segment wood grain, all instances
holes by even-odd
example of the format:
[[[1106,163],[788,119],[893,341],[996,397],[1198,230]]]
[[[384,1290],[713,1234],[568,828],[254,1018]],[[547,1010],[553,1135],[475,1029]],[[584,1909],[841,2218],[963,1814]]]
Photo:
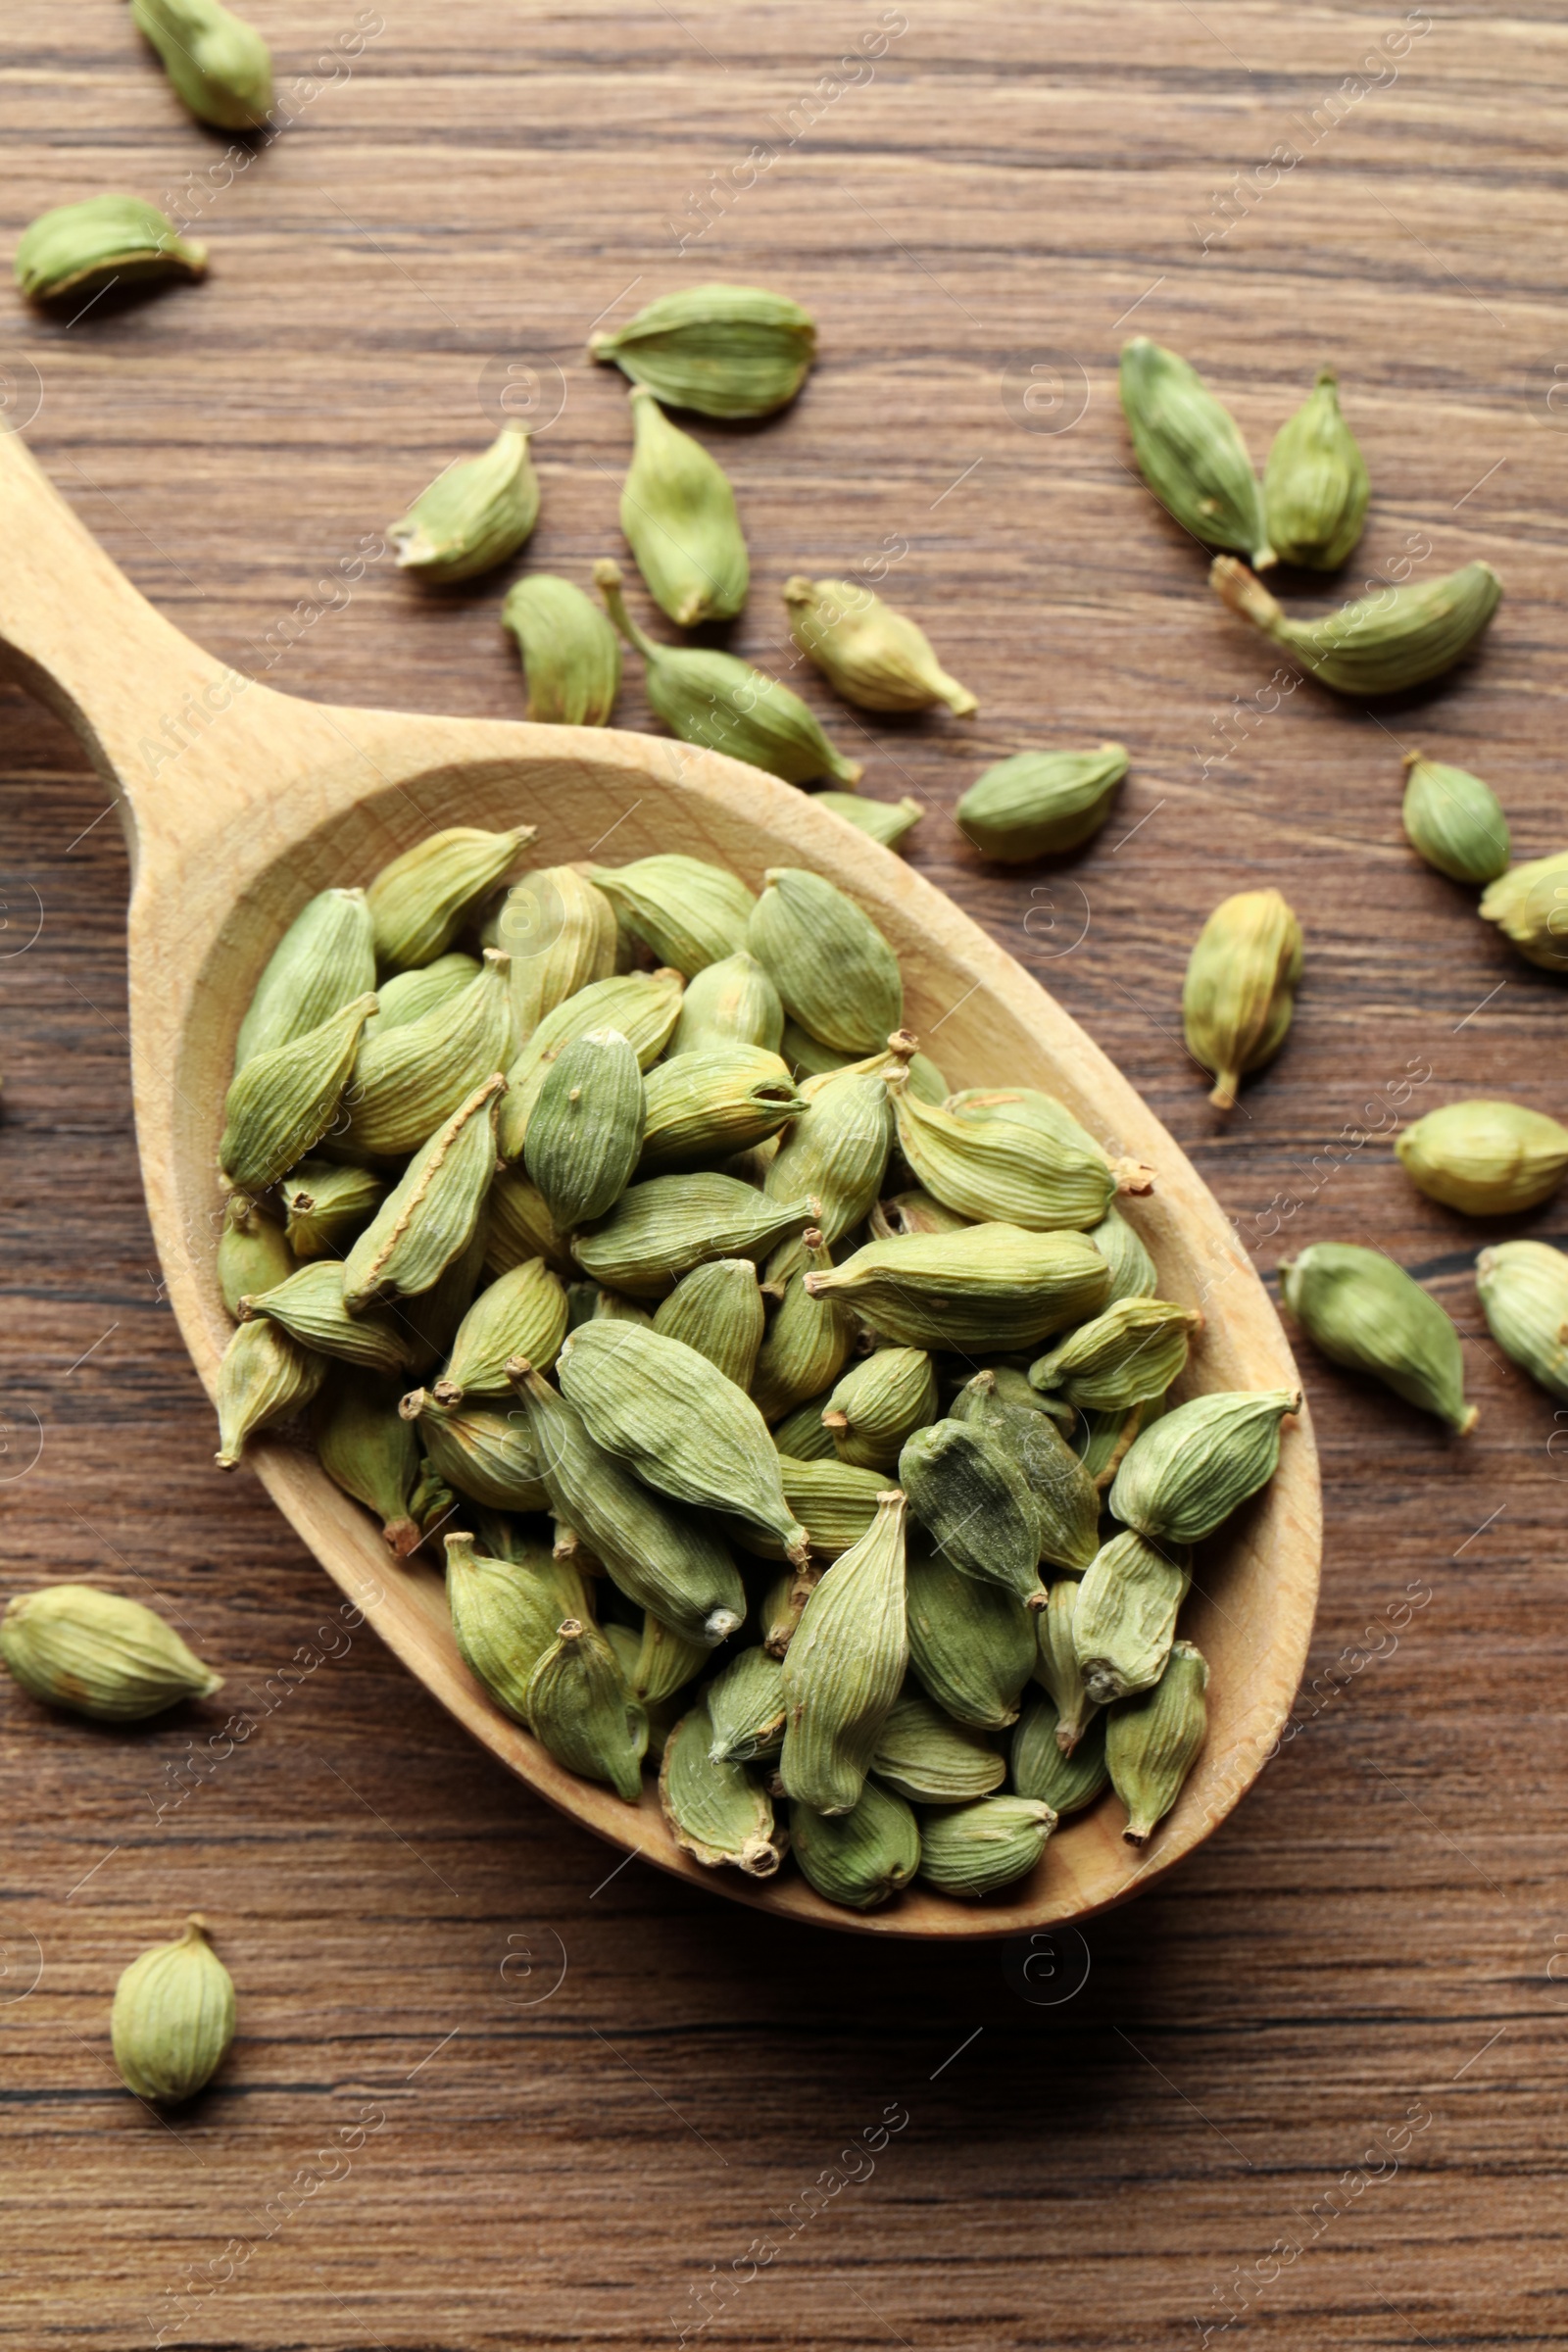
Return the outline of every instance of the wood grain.
[[[220,659],[319,700],[508,717],[520,708],[492,592],[419,601],[376,563],[346,596],[340,568],[444,460],[486,436],[488,365],[561,366],[568,400],[539,446],[546,511],[527,561],[574,574],[613,544],[624,398],[575,356],[596,314],[709,275],[778,283],[822,321],[825,362],[787,420],[708,436],[735,474],[758,574],[737,646],[782,668],[781,581],[896,554],[888,581],[982,699],[978,721],[868,728],[871,790],[928,803],[911,856],[1060,997],[1194,1155],[1265,1272],[1297,1238],[1376,1239],[1432,1285],[1460,1321],[1482,1424],[1468,1446],[1302,1351],[1327,1476],[1328,1573],[1297,1736],[1240,1811],[1169,1885],[1088,1929],[1089,1982],[1054,2007],[1022,1996],[1016,1955],[870,1950],[718,1907],[632,1864],[604,1886],[604,1848],[522,1795],[365,1635],[330,1628],[331,1590],[253,1485],[214,1481],[201,1393],[160,1293],[129,1132],[122,934],[126,873],[102,792],[56,722],[7,696],[7,1555],[19,1571],[149,1580],[203,1648],[287,1695],[183,1803],[155,1817],[194,1724],[111,1739],[3,1707],[10,1850],[4,2127],[34,2192],[11,2222],[6,2341],[444,2347],[715,2337],[838,2343],[1177,2345],[1225,2316],[1279,2346],[1563,2339],[1556,2302],[1563,1795],[1560,1449],[1551,1406],[1496,1357],[1473,1303],[1474,1228],[1410,1195],[1384,1143],[1403,1077],[1417,1106],[1485,1091],[1562,1110],[1561,1001],[1400,845],[1397,762],[1413,742],[1490,776],[1528,855],[1560,846],[1559,361],[1555,114],[1562,26],[1522,13],[1436,23],[1390,66],[1394,12],[1166,5],[994,12],[928,6],[839,97],[820,78],[881,12],[448,8],[413,1],[205,211],[210,282],[72,325],[6,313],[7,406],[90,527],[163,611]],[[1115,347],[1135,323],[1187,351],[1236,408],[1256,455],[1328,357],[1373,468],[1374,514],[1350,580],[1486,556],[1507,588],[1485,657],[1445,689],[1370,715],[1270,684],[1272,663],[1205,596],[1201,563],[1130,478],[1112,389]],[[7,238],[44,205],[118,184],[157,198],[226,152],[182,120],[115,0],[21,4],[6,25]],[[1308,980],[1288,1053],[1221,1135],[1179,1046],[1178,980],[1200,915],[1259,876],[1285,888],[1307,929]],[[122,1960],[196,1901],[224,1920],[246,2026],[225,2084],[169,2135],[113,2087],[106,2000]],[[1002,876],[976,859],[945,815],[986,757],[1108,734],[1133,748],[1123,822],[1065,871]],[[336,37],[318,10],[253,0],[288,84]],[[910,2119],[812,2219],[814,2182],[897,2102]],[[725,202],[701,194],[766,141],[776,158]],[[1565,1237],[1558,1206],[1507,1229]],[[388,2121],[343,2154],[364,2104]]]

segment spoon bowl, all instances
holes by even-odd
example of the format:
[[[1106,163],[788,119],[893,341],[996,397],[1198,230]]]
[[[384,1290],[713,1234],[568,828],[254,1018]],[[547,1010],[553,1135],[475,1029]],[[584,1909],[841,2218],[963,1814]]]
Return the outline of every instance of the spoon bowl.
[[[133,1095],[148,1207],[172,1307],[210,1395],[230,1330],[215,1272],[221,1209],[216,1155],[237,1027],[271,950],[302,905],[326,886],[359,884],[428,832],[452,824],[538,827],[528,858],[540,865],[675,850],[727,864],[755,889],[768,865],[807,865],[850,887],[894,946],[905,974],[907,1023],[924,1038],[939,1026],[941,1062],[965,1086],[1035,1084],[1058,1096],[1110,1148],[1155,1167],[1155,1195],[1123,1207],[1157,1257],[1163,1296],[1203,1308],[1206,1320],[1181,1390],[1299,1387],[1285,1333],[1228,1220],[1170,1137],[1087,1035],[994,941],[899,858],[798,790],[725,757],[628,732],[432,717],[306,704],[242,677],[184,639],[118,571],[12,433],[0,439],[0,667],[72,724],[115,794],[128,834],[133,881],[127,927]],[[1032,1876],[978,1906],[912,1889],[885,1911],[859,1915],[825,1903],[793,1872],[763,1884],[700,1866],[674,1848],[649,1783],[636,1808],[567,1772],[494,1705],[458,1656],[437,1563],[391,1560],[372,1523],[287,1436],[253,1439],[245,1458],[304,1541],[398,1656],[477,1739],[550,1802],[613,1843],[710,1890],[804,1921],[892,1936],[1013,1936],[1088,1916],[1132,1894],[1200,1843],[1256,1778],[1286,1720],[1305,1659],[1319,1582],[1320,1507],[1315,1450],[1305,1419],[1286,1430],[1279,1471],[1268,1490],[1200,1550],[1182,1625],[1211,1663],[1209,1738],[1174,1811],[1141,1853],[1122,1842],[1114,1799],[1062,1826]]]

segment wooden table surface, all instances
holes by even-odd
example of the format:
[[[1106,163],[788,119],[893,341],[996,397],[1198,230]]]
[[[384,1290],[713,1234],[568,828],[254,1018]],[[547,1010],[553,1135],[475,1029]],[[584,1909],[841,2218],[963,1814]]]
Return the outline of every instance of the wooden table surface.
[[[1476,1092],[1563,1111],[1563,1001],[1402,845],[1399,755],[1415,743],[1494,782],[1525,856],[1562,846],[1564,702],[1559,539],[1568,388],[1562,276],[1561,14],[1135,0],[1120,7],[543,5],[257,1],[292,126],[254,156],[183,120],[119,0],[12,0],[0,59],[5,245],[43,207],[118,186],[181,207],[213,251],[208,283],[66,323],[0,294],[0,398],[81,515],[148,595],[213,652],[301,696],[489,715],[521,710],[495,581],[437,601],[396,578],[378,534],[440,464],[491,437],[503,389],[536,420],[545,509],[526,563],[574,575],[613,549],[625,388],[579,356],[593,320],[712,276],[776,285],[818,317],[823,359],[796,410],[760,429],[701,429],[735,476],[756,576],[736,647],[781,667],[786,574],[879,570],[982,701],[976,721],[862,722],[806,684],[879,794],[923,804],[910,854],[1063,999],[1193,1152],[1266,1273],[1294,1243],[1374,1240],[1433,1287],[1459,1323],[1481,1426],[1467,1443],[1301,1349],[1326,1470],[1323,1609],[1293,1737],[1237,1814],[1172,1881],[1048,1953],[903,1948],[791,1932],[613,1858],[514,1785],[378,1650],[249,1479],[215,1474],[209,1415],[162,1295],[139,1188],[126,1071],[122,844],[78,748],[40,709],[6,691],[1,984],[5,1590],[69,1575],[161,1600],[255,1717],[248,1742],[180,1773],[211,1726],[197,1709],[126,1735],[84,1728],[4,1691],[4,2344],[440,2352],[541,2343],[1128,2348],[1237,2340],[1267,2347],[1564,2344],[1561,1978],[1568,1973],[1562,1536],[1568,1425],[1488,1341],[1470,1279],[1479,1231],[1412,1194],[1387,1145],[1399,1118]],[[1484,656],[1445,687],[1366,712],[1282,681],[1266,649],[1209,598],[1202,560],[1132,476],[1113,385],[1117,345],[1142,329],[1187,353],[1235,409],[1255,455],[1331,360],[1375,483],[1370,527],[1347,574],[1300,604],[1487,557],[1507,590]],[[1287,1052],[1221,1129],[1179,1041],[1179,978],[1199,920],[1229,891],[1279,885],[1304,922],[1308,974]],[[167,2126],[117,2087],[106,2029],[118,1970],[199,1904],[239,1984],[240,2034],[220,2085]],[[1117,817],[1065,868],[988,869],[949,814],[984,760],[1114,734],[1134,758]],[[1566,1237],[1556,1204],[1514,1230]]]

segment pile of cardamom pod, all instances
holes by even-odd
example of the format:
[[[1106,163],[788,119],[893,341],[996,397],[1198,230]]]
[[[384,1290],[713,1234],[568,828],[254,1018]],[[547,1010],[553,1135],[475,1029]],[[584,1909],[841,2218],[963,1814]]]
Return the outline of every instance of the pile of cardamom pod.
[[[220,1156],[228,1199],[218,1272],[237,1327],[220,1368],[219,1462],[235,1464],[250,1435],[306,1411],[325,1473],[377,1516],[394,1553],[442,1553],[456,1643],[491,1697],[571,1770],[634,1801],[657,1764],[662,1812],[682,1851],[767,1878],[792,1844],[808,1882],[831,1902],[867,1909],[918,1877],[946,1894],[976,1897],[1027,1875],[1058,1821],[1114,1788],[1138,1846],[1171,1808],[1204,1737],[1206,1662],[1176,1631],[1193,1546],[1272,1476],[1294,1393],[1213,1394],[1165,1409],[1200,1315],[1157,1297],[1158,1273],[1117,1198],[1150,1190],[1151,1170],[1110,1158],[1059,1102],[1028,1088],[955,1091],[906,1031],[898,959],[855,898],[808,870],[771,869],[759,896],[730,871],[682,855],[514,873],[530,833],[454,828],[419,843],[360,889],[327,890],[305,907],[274,952],[240,1028]]]

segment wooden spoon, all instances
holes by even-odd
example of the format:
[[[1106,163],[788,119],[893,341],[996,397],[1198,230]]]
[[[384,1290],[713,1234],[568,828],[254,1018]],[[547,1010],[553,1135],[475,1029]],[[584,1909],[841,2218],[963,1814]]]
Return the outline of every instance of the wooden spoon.
[[[1188,1379],[1194,1389],[1298,1387],[1291,1352],[1266,1294],[1220,1207],[1137,1094],[1062,1009],[944,895],[804,793],[725,758],[636,734],[313,706],[245,679],[193,646],[130,587],[13,435],[0,435],[0,666],[71,723],[119,799],[133,860],[128,935],[132,1080],[148,1207],[175,1315],[209,1393],[230,1329],[215,1274],[220,1204],[215,1157],[236,1028],[272,947],[304,902],[329,884],[364,884],[387,859],[438,826],[536,824],[539,865],[581,859],[611,841],[616,861],[671,849],[721,861],[758,888],[766,865],[808,865],[848,884],[894,944],[906,975],[907,1018],[965,1085],[1035,1083],[1059,1095],[1096,1134],[1157,1169],[1157,1192],[1129,1212],[1156,1254],[1164,1296],[1202,1306],[1207,1320]],[[916,1890],[865,1917],[825,1904],[794,1871],[762,1886],[683,1858],[665,1832],[650,1783],[637,1809],[566,1772],[492,1704],[457,1655],[437,1562],[393,1563],[368,1516],[335,1489],[297,1443],[254,1441],[247,1457],[277,1505],[396,1653],[483,1743],[548,1800],[613,1842],[691,1882],[791,1917],[889,1936],[1018,1936],[1121,1901],[1200,1843],[1256,1777],[1287,1717],[1305,1660],[1318,1585],[1321,1504],[1310,1430],[1288,1425],[1276,1480],[1202,1551],[1183,1625],[1211,1662],[1209,1739],[1174,1812],[1142,1855],[1120,1841],[1121,1810],[1112,1798],[1061,1828],[1032,1878],[978,1907]]]

